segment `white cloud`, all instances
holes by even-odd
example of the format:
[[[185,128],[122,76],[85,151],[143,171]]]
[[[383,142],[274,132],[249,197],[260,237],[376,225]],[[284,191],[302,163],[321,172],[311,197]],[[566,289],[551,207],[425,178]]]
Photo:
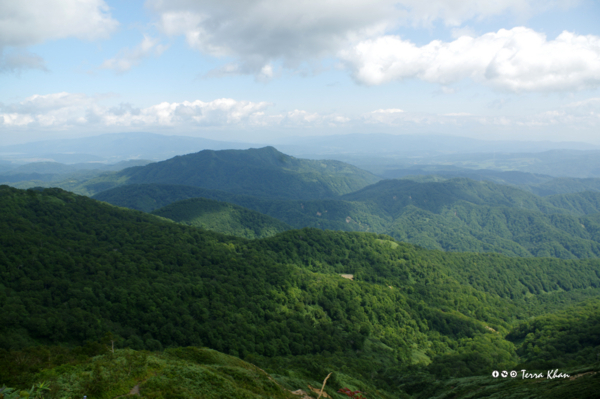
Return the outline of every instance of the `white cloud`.
[[[435,114],[404,112],[399,112],[395,109],[381,109],[363,114],[360,119],[352,122],[370,125],[376,125],[401,128],[411,126],[438,126],[474,127],[480,132],[482,127],[513,127],[517,133],[523,128],[562,129],[567,132],[577,130],[596,129],[600,128],[600,98],[591,98],[584,101],[576,102],[554,109],[529,115],[513,115],[485,116],[462,112]]]
[[[468,78],[500,90],[515,92],[538,91],[566,91],[593,88],[600,85],[600,37],[591,35],[583,36],[564,31],[555,40],[547,40],[544,34],[522,27],[509,30],[504,29],[477,37],[463,36],[451,42],[434,41],[421,47],[399,37],[390,35],[363,41],[340,54],[358,82],[369,85],[377,85],[393,81],[413,78],[443,85],[447,85]]]
[[[333,55],[349,43],[379,36],[399,25],[428,25],[440,19],[447,25],[458,26],[463,22],[475,18],[479,19],[509,12],[517,15],[530,14],[561,5],[569,6],[574,1],[532,0],[498,0],[490,3],[477,0],[435,0],[424,2],[420,0],[314,0],[292,1],[270,0],[248,0],[241,2],[237,0],[147,0],[146,5],[158,15],[160,28],[169,36],[184,35],[191,47],[211,56],[222,57],[233,57],[239,60],[227,69],[231,73],[260,74],[264,66],[275,61],[282,61],[285,68],[295,68],[305,61]]]
[[[380,109],[378,110],[372,111],[372,114],[390,114],[403,113],[404,111],[400,109]]]
[[[167,48],[167,46],[159,44],[159,40],[151,38],[145,35],[144,38],[140,44],[133,49],[127,48],[123,50],[114,58],[104,61],[100,68],[105,69],[110,69],[114,70],[118,73],[123,73],[129,70],[134,66],[136,66],[145,58],[152,56],[160,56]]]
[[[490,132],[508,128],[515,135],[529,135],[534,131],[571,132],[584,132],[588,135],[594,135],[600,127],[600,98],[592,98],[535,114],[529,115],[509,115],[485,116],[459,112],[436,114],[408,112],[397,108],[379,109],[355,117],[336,113],[326,114],[298,109],[287,112],[275,111],[271,103],[244,101],[224,98],[207,101],[164,102],[143,108],[124,103],[114,107],[106,107],[99,104],[104,97],[73,93],[55,93],[53,94],[32,96],[21,102],[7,105],[0,104],[0,131],[28,132],[33,130],[74,132],[101,131],[190,131],[205,128],[225,129],[240,132],[250,129],[277,129],[300,128],[307,132],[323,129],[358,129],[390,131],[436,131],[457,133],[457,131]]]
[[[25,69],[37,69],[47,71],[44,61],[41,57],[24,50],[18,50],[4,53],[0,47],[0,72],[19,72]]]
[[[429,26],[435,21],[442,20],[446,26],[458,26],[467,20],[478,19],[510,13],[521,18],[530,16],[556,7],[565,8],[571,7],[581,2],[577,0],[502,0],[491,1],[471,0],[400,0],[396,4],[407,9],[407,18],[414,24],[418,24]]]
[[[13,46],[26,46],[40,43],[47,40],[74,37],[89,40],[105,38],[118,26],[118,22],[110,16],[109,8],[103,0],[29,0],[25,1],[5,0],[0,0],[0,47]]]
[[[25,1],[11,0],[0,0],[0,57],[7,47],[23,47],[41,43],[50,40],[72,37],[88,40],[106,38],[118,27],[118,22],[112,18],[109,12],[109,8],[103,0],[29,0]],[[0,72],[5,71],[13,72],[28,68],[45,69],[41,57],[22,51],[18,51],[0,58]]]
[[[45,95],[34,95],[19,103],[7,105],[0,108],[1,111],[23,114],[39,114],[51,112],[67,108],[80,107],[89,106],[93,101],[93,99],[82,94],[61,92]]]
[[[158,127],[195,126],[227,126],[259,125],[263,123],[264,111],[271,104],[264,102],[237,101],[232,99],[218,99],[208,102],[198,100],[191,102],[171,103],[165,102],[145,108],[136,108],[127,104],[109,108],[98,105],[98,99],[81,94],[64,93],[45,95],[34,95],[19,103],[0,106],[0,120],[5,127],[12,126],[42,127],[65,129],[93,125],[131,127]]]
[[[311,113],[303,110],[277,113],[266,113],[273,105],[267,102],[242,101],[225,98],[205,102],[200,100],[156,104],[145,108],[137,108],[126,102],[114,107],[105,107],[98,104],[101,97],[93,97],[75,93],[56,93],[45,95],[34,95],[19,103],[4,105],[0,104],[0,125],[4,128],[44,128],[57,130],[69,130],[85,128],[118,129],[188,128],[209,127],[224,128],[228,127],[238,129],[264,127],[309,127],[336,126],[345,124],[351,120],[343,115]]]
[[[275,115],[271,118],[280,126],[285,127],[301,127],[305,128],[324,127],[335,127],[342,126],[351,121],[351,119],[342,115],[336,114],[320,114],[315,112],[311,113],[304,110],[300,110],[296,109],[282,114]]]

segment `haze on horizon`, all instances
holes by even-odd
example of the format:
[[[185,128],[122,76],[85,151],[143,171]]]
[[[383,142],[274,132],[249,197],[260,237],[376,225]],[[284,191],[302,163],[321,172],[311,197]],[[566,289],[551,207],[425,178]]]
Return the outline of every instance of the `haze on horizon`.
[[[354,133],[441,134],[489,140],[576,141],[600,144],[600,4],[592,0],[499,0],[491,3],[472,0],[436,0],[425,3],[414,0],[378,0],[281,2],[273,0],[230,1],[154,0],[125,2],[97,0],[33,0],[28,2],[0,1],[0,146],[50,139],[83,137],[116,132],[147,132],[262,143],[294,137]]]

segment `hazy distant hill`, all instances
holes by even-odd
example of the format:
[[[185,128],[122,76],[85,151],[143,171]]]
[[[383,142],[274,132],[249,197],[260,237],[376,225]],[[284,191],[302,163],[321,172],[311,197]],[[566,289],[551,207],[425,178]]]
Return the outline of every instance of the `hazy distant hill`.
[[[55,162],[35,162],[14,167],[4,173],[0,173],[0,184],[7,184],[17,188],[26,189],[36,187],[58,187],[72,191],[77,190],[77,187],[86,181],[110,171],[119,171],[126,168],[148,164],[151,161],[143,160],[131,160],[110,164],[89,162],[69,165]]]
[[[445,170],[459,170],[470,169],[477,173],[483,169],[507,172],[521,172],[559,177],[587,178],[600,177],[600,152],[594,146],[590,146],[586,149],[557,149],[540,152],[518,152],[518,151],[467,153],[456,152],[444,154],[436,154],[417,156],[404,155],[358,156],[342,156],[337,158],[378,174],[393,177],[404,170],[419,168]]]
[[[319,161],[298,159],[282,153],[270,146],[259,149],[211,151],[207,150],[182,156],[136,168],[130,168],[114,174],[109,174],[89,181],[82,185],[79,192],[93,194],[122,184],[151,183],[176,184],[222,190],[234,193],[273,198],[304,199],[311,199],[333,197],[354,191],[380,180],[375,175],[339,161]]]
[[[119,171],[130,167],[146,165],[151,162],[146,160],[130,160],[109,164],[95,162],[71,164],[66,164],[55,162],[34,162],[16,166],[5,172],[0,172],[0,183],[15,183],[22,182],[27,186],[22,188],[27,188],[36,184],[36,182],[59,182],[66,179],[73,178],[81,179],[86,178],[88,179],[107,171]]]
[[[19,161],[31,159],[43,159],[47,161],[70,163],[97,161],[114,162],[124,160],[138,159],[163,160],[178,155],[209,149],[215,150],[230,149],[246,149],[257,145],[255,144],[219,141],[202,138],[185,136],[169,136],[151,133],[137,132],[139,133],[128,133],[106,134],[95,136],[71,139],[50,140],[0,147],[0,159]]]
[[[357,133],[353,134],[283,138],[276,141],[273,145],[282,151],[299,156],[335,157],[339,155],[347,156],[398,157],[422,157],[449,154],[497,153],[536,153],[553,150],[582,150],[599,149],[599,147],[588,143],[576,142],[530,141],[502,140],[481,140],[464,137],[435,134],[386,134],[374,133],[362,134]]]
[[[600,191],[600,178],[555,177],[541,174],[517,171],[503,171],[487,169],[470,169],[441,165],[432,165],[398,169],[386,170],[378,175],[388,179],[402,178],[421,182],[436,181],[461,177],[481,181],[489,181],[500,184],[515,186],[541,196],[547,196],[557,194],[575,193],[587,191]]]
[[[292,229],[289,225],[269,216],[233,204],[202,198],[194,198],[175,202],[157,210],[152,213],[172,220],[176,222],[217,232],[251,239],[269,237],[281,232]]]
[[[376,203],[390,214],[396,216],[407,206],[412,205],[422,209],[434,212],[440,212],[443,207],[449,206],[458,201],[464,201],[478,205],[516,207],[536,210],[546,213],[554,211],[561,212],[545,202],[542,198],[517,188],[507,186],[484,181],[479,182],[463,178],[457,178],[440,182],[426,182],[422,183],[404,179],[384,180],[352,193],[344,195],[341,199],[352,201],[367,201]]]
[[[417,176],[439,176],[445,178],[453,178],[462,177],[474,180],[488,180],[499,184],[520,185],[531,185],[543,183],[550,181],[555,178],[551,176],[517,171],[503,171],[487,169],[471,169],[455,167],[451,167],[443,165],[432,165],[430,166],[422,166],[400,169],[387,170],[380,174],[383,178],[390,179],[410,178]]]

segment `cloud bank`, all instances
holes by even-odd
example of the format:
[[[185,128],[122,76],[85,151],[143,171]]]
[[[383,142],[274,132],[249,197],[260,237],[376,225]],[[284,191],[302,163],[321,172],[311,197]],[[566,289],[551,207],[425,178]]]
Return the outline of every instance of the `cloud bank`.
[[[374,126],[387,128],[463,126],[544,127],[558,126],[566,128],[595,129],[600,128],[600,97],[569,104],[563,107],[527,116],[484,116],[461,112],[441,114],[415,113],[393,108],[376,110],[359,115],[325,114],[298,109],[284,112],[274,112],[272,103],[246,101],[224,98],[206,101],[165,102],[142,108],[125,103],[112,107],[99,106],[100,98],[76,93],[56,93],[46,95],[34,95],[21,102],[6,105],[0,104],[0,131],[24,131],[40,128],[47,130],[76,131],[80,129],[97,129],[154,130],[212,128],[237,129],[272,128],[300,128],[305,129],[328,128],[347,128],[372,130]]]
[[[264,67],[276,61],[282,62],[285,67],[294,68],[303,62],[336,54],[349,43],[376,38],[400,25],[428,26],[439,19],[449,26],[458,26],[465,21],[509,13],[520,15],[537,13],[553,7],[573,5],[574,1],[530,0],[500,0],[492,2],[484,2],[477,0],[435,0],[424,2],[420,0],[311,0],[283,2],[279,0],[206,0],[202,1],[188,0],[148,0],[145,6],[157,15],[160,27],[164,33],[171,36],[184,35],[190,47],[205,54],[218,57],[234,57],[237,63],[227,66],[230,71],[248,74],[260,74]]]
[[[51,40],[73,37],[86,40],[105,39],[116,29],[119,24],[109,13],[109,8],[103,0],[29,0],[25,1],[5,0],[0,0],[0,71],[16,71],[28,68],[44,69],[43,60],[37,56],[23,51],[11,52],[7,55],[3,55],[6,48],[11,47],[21,48]]]
[[[548,40],[545,35],[522,26],[508,30],[504,29],[477,37],[463,36],[451,42],[435,41],[420,47],[397,36],[386,36],[361,42],[340,54],[356,81],[368,85],[378,85],[394,81],[413,78],[448,86],[467,78],[503,91],[516,92],[551,91],[567,91],[594,88],[600,86],[600,37],[591,35],[583,36],[564,31],[555,40]]]

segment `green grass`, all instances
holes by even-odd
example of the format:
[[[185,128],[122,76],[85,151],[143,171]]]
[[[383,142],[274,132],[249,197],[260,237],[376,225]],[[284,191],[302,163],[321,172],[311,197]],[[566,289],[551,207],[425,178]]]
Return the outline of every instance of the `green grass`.
[[[295,397],[270,376],[259,368],[237,358],[204,348],[187,347],[171,349],[161,352],[136,351],[128,349],[124,349],[91,358],[76,364],[67,364],[43,371],[36,375],[35,380],[48,382],[51,388],[46,398],[80,398],[86,395],[90,399],[110,399],[123,395],[127,395],[136,385],[142,398],[186,399],[197,398],[210,399],[214,398],[249,399],[270,397],[285,399]]]

